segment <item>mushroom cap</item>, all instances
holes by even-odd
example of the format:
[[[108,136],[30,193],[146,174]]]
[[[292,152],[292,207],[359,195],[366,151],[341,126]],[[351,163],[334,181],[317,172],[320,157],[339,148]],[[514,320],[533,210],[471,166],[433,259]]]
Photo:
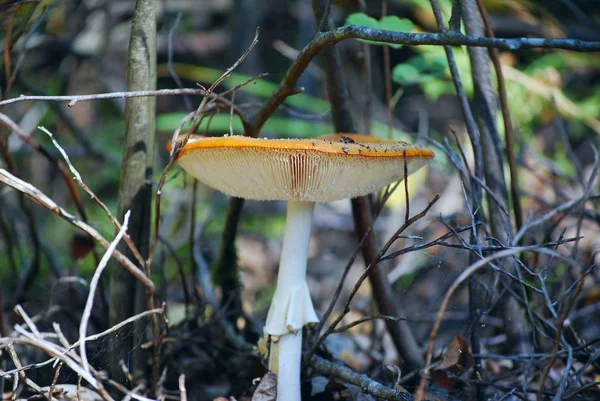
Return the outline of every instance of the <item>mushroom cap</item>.
[[[259,139],[241,136],[207,137],[192,135],[177,156],[177,162],[190,174],[202,182],[230,196],[256,200],[289,200],[325,202],[361,196],[374,192],[389,184],[403,179],[406,159],[406,175],[413,173],[434,157],[434,152],[421,146],[355,134],[335,134],[313,139]]]

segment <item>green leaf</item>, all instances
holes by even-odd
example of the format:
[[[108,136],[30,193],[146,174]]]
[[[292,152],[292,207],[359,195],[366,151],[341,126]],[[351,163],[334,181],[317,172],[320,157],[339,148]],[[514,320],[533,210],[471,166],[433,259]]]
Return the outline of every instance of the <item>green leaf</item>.
[[[428,98],[433,98],[435,99],[445,92],[447,87],[446,82],[438,79],[446,74],[448,68],[446,59],[435,55],[418,55],[413,57],[403,64],[396,65],[392,72],[392,80],[395,82],[405,86],[410,85],[422,84]],[[436,83],[431,84],[434,80]]]
[[[393,81],[402,85],[410,85],[414,84],[419,83],[420,72],[418,68],[411,64],[406,63],[404,64],[399,64],[394,67],[392,73],[392,79]]]
[[[385,16],[379,21],[372,17],[371,17],[364,13],[352,13],[346,18],[345,25],[355,25],[375,29],[387,30],[394,32],[410,32],[414,27],[413,23],[407,19],[402,19],[395,16]],[[381,42],[377,42],[365,40],[359,40],[372,45],[383,46],[387,45],[395,49],[402,47],[402,45],[396,44],[392,44]]]
[[[401,19],[396,16],[384,16],[379,22],[379,29],[391,31],[396,32],[409,32],[413,30],[414,26],[411,20],[405,19]],[[401,48],[403,46],[399,44],[389,44],[389,46],[395,49]]]
[[[359,12],[357,13],[353,13],[349,15],[346,19],[345,25],[355,25],[362,26],[374,29],[379,29],[379,22],[375,18],[371,17],[364,13]]]
[[[454,93],[455,89],[453,84],[451,82],[438,79],[432,79],[426,82],[425,81],[422,88],[425,95],[429,101],[434,102],[438,100],[442,95]]]
[[[441,72],[443,73],[448,67],[448,65],[447,58],[443,56],[439,55],[435,55],[429,58],[429,63],[431,70],[437,72]]]
[[[396,16],[388,15],[379,20],[379,28],[382,29],[397,32],[409,32],[413,30],[414,26],[411,20],[407,19],[402,19]]]

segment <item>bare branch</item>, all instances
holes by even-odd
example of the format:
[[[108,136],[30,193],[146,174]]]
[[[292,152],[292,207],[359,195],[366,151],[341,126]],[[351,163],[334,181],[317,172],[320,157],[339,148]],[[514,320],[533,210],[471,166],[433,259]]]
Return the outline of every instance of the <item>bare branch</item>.
[[[558,39],[538,38],[519,38],[515,39],[493,38],[465,35],[458,32],[449,31],[444,33],[409,33],[395,32],[352,25],[348,25],[323,34],[317,35],[316,39],[324,45],[330,45],[346,39],[361,39],[388,43],[408,45],[440,45],[459,46],[492,47],[504,50],[513,51],[524,49],[539,48],[561,49],[584,52],[600,51],[600,42],[563,38]]]
[[[426,358],[426,362],[416,395],[415,400],[419,401],[423,399],[425,386],[431,367],[434,343],[441,324],[442,318],[449,305],[452,296],[459,286],[473,274],[495,260],[525,252],[536,252],[561,258],[568,264],[581,270],[581,266],[575,261],[562,255],[555,251],[534,245],[535,246],[518,247],[498,252],[485,258],[481,259],[464,270],[454,281],[447,291],[437,314],[435,323],[430,334]]]
[[[411,401],[414,399],[410,394],[393,389],[382,384],[370,378],[365,374],[358,373],[347,367],[341,364],[328,361],[314,354],[310,360],[310,365],[320,374],[329,377],[340,379],[344,382],[359,386],[363,392],[385,400],[402,401]]]
[[[73,107],[79,102],[96,100],[115,99],[120,99],[136,97],[178,96],[187,95],[202,96],[206,96],[206,90],[195,88],[183,88],[181,89],[166,89],[158,90],[136,91],[112,92],[106,93],[79,95],[51,96],[28,96],[22,95],[18,97],[0,101],[0,106],[21,102],[30,101],[43,101],[66,102],[68,107]]]
[[[346,331],[354,327],[366,322],[377,320],[391,321],[395,321],[406,320],[405,318],[395,317],[396,316],[378,315],[372,316],[366,316],[356,320],[348,324],[338,328],[332,331],[332,333],[338,333]]]
[[[99,263],[90,283],[90,287],[88,296],[82,316],[79,328],[80,341],[79,339],[80,356],[82,361],[82,367],[86,373],[90,373],[88,361],[85,346],[88,322],[92,309],[97,286],[103,271],[116,248],[118,244],[127,231],[129,219],[131,212],[127,211],[124,216],[124,220],[120,230],[106,251]]]
[[[458,32],[430,33],[410,33],[394,32],[357,26],[349,25],[318,34],[305,48],[300,51],[295,61],[290,67],[284,77],[271,96],[253,117],[251,128],[247,131],[247,135],[256,137],[264,124],[270,116],[284,101],[290,95],[295,92],[295,86],[301,75],[318,53],[325,48],[347,39],[361,39],[373,41],[406,45],[424,45],[467,46],[492,47],[513,51],[531,48],[552,48],[579,51],[595,51],[600,50],[600,42],[590,42],[572,39],[523,38],[517,39],[490,38],[465,35]]]
[[[417,221],[425,216],[431,208],[439,199],[439,195],[436,195],[422,211],[409,219],[392,235],[376,256],[374,260],[371,261],[355,284],[351,292],[346,301],[343,311],[329,326],[313,347],[315,349],[322,343],[327,336],[334,332],[337,326],[350,309],[350,304],[354,297],[357,293],[359,288],[369,275],[374,266],[378,264],[391,246],[395,243],[401,233]]]

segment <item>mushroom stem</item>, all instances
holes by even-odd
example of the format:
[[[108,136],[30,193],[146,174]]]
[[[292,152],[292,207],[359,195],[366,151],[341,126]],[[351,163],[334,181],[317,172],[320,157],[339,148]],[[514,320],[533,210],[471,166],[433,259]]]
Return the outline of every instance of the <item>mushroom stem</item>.
[[[290,333],[277,337],[271,337],[271,343],[269,361],[269,368],[277,377],[277,395],[276,400],[281,401],[301,401],[301,383],[300,379],[301,375],[302,341],[302,329],[294,333]]]
[[[282,249],[276,290],[269,311],[264,331],[271,336],[272,342],[270,364],[270,369],[278,375],[277,400],[294,401],[300,401],[300,366],[302,346],[302,328],[305,324],[318,322],[306,281],[306,269],[314,202],[288,201],[287,219]]]

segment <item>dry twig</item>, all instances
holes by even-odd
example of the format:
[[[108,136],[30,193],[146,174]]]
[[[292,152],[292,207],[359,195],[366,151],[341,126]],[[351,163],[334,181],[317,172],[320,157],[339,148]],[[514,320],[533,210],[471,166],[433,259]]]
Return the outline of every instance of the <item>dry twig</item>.
[[[90,283],[89,293],[81,319],[79,329],[79,334],[80,338],[79,343],[80,354],[82,362],[82,367],[86,373],[89,373],[89,365],[85,346],[87,331],[87,326],[93,305],[97,286],[103,272],[109,260],[116,248],[118,244],[127,231],[129,219],[131,212],[127,211],[124,216],[124,220],[119,231],[114,240],[113,240],[100,261]]]

